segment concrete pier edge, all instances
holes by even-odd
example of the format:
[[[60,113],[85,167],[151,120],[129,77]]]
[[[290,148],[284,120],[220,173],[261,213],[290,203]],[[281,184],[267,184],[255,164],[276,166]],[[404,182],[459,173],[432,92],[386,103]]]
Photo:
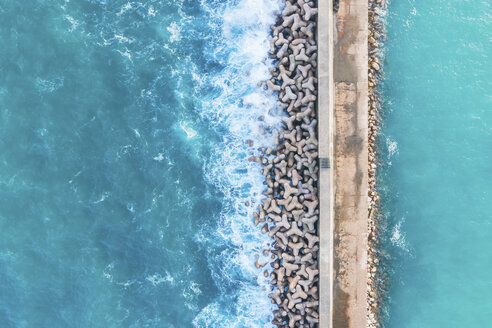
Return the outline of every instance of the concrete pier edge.
[[[332,191],[333,179],[332,169],[334,165],[333,157],[333,132],[332,123],[334,98],[333,93],[333,10],[333,0],[318,0],[318,7],[318,101],[318,119],[320,170],[319,188],[320,208],[320,221],[319,225],[320,247],[319,267],[320,272],[319,293],[320,297],[319,310],[319,328],[331,327],[330,321],[332,317],[332,306],[333,274],[332,270],[333,254],[333,219],[332,214],[334,195]]]

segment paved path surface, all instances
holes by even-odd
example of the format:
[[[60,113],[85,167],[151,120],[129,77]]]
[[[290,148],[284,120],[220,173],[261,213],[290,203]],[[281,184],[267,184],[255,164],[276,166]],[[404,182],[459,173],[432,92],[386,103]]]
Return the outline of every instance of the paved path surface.
[[[332,188],[333,146],[331,142],[333,133],[331,124],[333,115],[333,53],[333,23],[332,0],[318,0],[318,7],[319,11],[318,18],[318,113],[320,172],[320,182],[319,186],[320,198],[320,219],[319,223],[320,239],[320,256],[319,260],[320,272],[320,280],[319,284],[320,302],[319,306],[320,318],[319,328],[326,328],[330,327],[331,314],[332,266],[332,217],[333,197]]]
[[[333,15],[332,8],[332,0],[319,0],[318,35],[318,88],[320,179],[320,328],[361,328],[366,326],[366,292],[367,276],[366,267],[367,245],[367,218],[368,214],[367,193],[368,134],[367,127],[367,45],[368,9],[367,0],[339,0],[339,12]]]
[[[333,261],[333,291],[332,320],[334,328],[366,328],[367,249],[368,189],[368,78],[367,72],[368,54],[367,42],[368,34],[368,0],[340,0],[335,20],[334,69],[335,108],[334,112],[335,130],[334,148],[335,154],[334,179],[335,183]]]
[[[333,194],[331,191],[333,172],[332,173],[333,146],[331,142],[333,133],[333,130],[331,126],[333,114],[333,60],[333,21],[332,0],[318,0],[318,7],[319,12],[318,17],[318,121],[319,150],[320,164],[320,182],[319,186],[320,200],[320,219],[319,223],[320,241],[320,256],[319,260],[320,278],[319,286],[320,300],[319,308],[320,318],[319,328],[330,328],[331,313],[332,269],[331,265],[332,261],[332,226],[332,214]]]

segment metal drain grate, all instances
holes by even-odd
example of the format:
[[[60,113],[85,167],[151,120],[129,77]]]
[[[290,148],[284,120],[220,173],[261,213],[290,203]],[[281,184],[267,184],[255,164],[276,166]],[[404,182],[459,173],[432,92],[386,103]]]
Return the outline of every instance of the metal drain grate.
[[[321,158],[320,159],[320,165],[322,169],[325,168],[330,168],[329,158],[323,157]]]

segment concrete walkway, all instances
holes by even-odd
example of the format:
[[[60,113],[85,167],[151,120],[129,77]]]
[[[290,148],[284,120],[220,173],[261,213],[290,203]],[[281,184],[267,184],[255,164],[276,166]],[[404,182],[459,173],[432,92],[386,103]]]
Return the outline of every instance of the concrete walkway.
[[[333,146],[331,141],[333,137],[332,119],[333,115],[333,43],[333,21],[332,0],[318,0],[318,7],[318,71],[318,124],[320,171],[319,183],[320,203],[320,221],[319,225],[320,241],[320,252],[319,261],[320,279],[319,286],[320,302],[319,307],[320,319],[319,328],[330,327],[331,314],[332,268],[332,229],[333,225],[332,220],[333,197],[332,188]]]
[[[334,15],[332,11],[332,0],[319,0],[318,35],[318,92],[320,176],[320,328],[366,327],[367,249],[368,187],[368,126],[367,69],[368,5],[367,0],[339,0],[339,12]]]

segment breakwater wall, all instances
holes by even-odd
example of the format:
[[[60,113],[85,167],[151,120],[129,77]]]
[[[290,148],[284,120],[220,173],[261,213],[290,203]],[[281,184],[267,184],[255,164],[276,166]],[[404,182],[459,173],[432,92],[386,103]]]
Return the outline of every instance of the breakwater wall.
[[[273,238],[271,270],[264,273],[270,275],[272,286],[271,299],[279,307],[274,312],[273,324],[279,327],[366,327],[369,323],[368,300],[370,291],[368,281],[368,221],[370,204],[369,181],[370,162],[369,147],[370,131],[368,93],[369,78],[368,21],[368,0],[341,0],[336,3],[335,13],[333,0],[307,1],[288,1],[272,30],[271,53],[276,65],[272,72],[272,78],[262,84],[279,95],[279,105],[284,114],[282,127],[276,144],[278,148],[264,150],[266,155],[253,159],[263,163],[266,186],[266,198],[255,216],[255,223]]]
[[[378,88],[382,73],[383,55],[381,48],[385,35],[383,17],[387,5],[385,0],[369,0],[368,25],[369,30],[368,47],[368,80],[369,132],[368,156],[369,164],[368,170],[369,176],[369,203],[368,226],[368,256],[367,260],[368,274],[368,297],[367,320],[369,328],[375,328],[382,327],[382,313],[381,313],[383,301],[387,287],[387,280],[383,266],[385,257],[381,253],[382,249],[379,245],[379,231],[381,216],[379,212],[379,207],[380,197],[377,191],[377,180],[376,176],[378,164],[377,142],[380,120],[380,94]]]
[[[267,187],[264,199],[255,216],[255,224],[261,226],[262,231],[269,234],[274,240],[271,250],[265,250],[272,253],[271,270],[264,273],[270,275],[272,287],[271,300],[279,307],[274,312],[273,324],[279,327],[317,327],[319,320],[319,300],[318,283],[319,279],[318,258],[319,243],[318,228],[319,209],[318,188],[318,148],[316,104],[317,100],[317,60],[316,21],[318,10],[315,1],[285,1],[285,7],[278,17],[277,23],[272,28],[271,55],[276,64],[272,72],[272,78],[262,84],[271,91],[278,94],[278,107],[283,111],[282,124],[276,143],[277,148],[264,150],[264,156],[252,159],[261,161]]]

